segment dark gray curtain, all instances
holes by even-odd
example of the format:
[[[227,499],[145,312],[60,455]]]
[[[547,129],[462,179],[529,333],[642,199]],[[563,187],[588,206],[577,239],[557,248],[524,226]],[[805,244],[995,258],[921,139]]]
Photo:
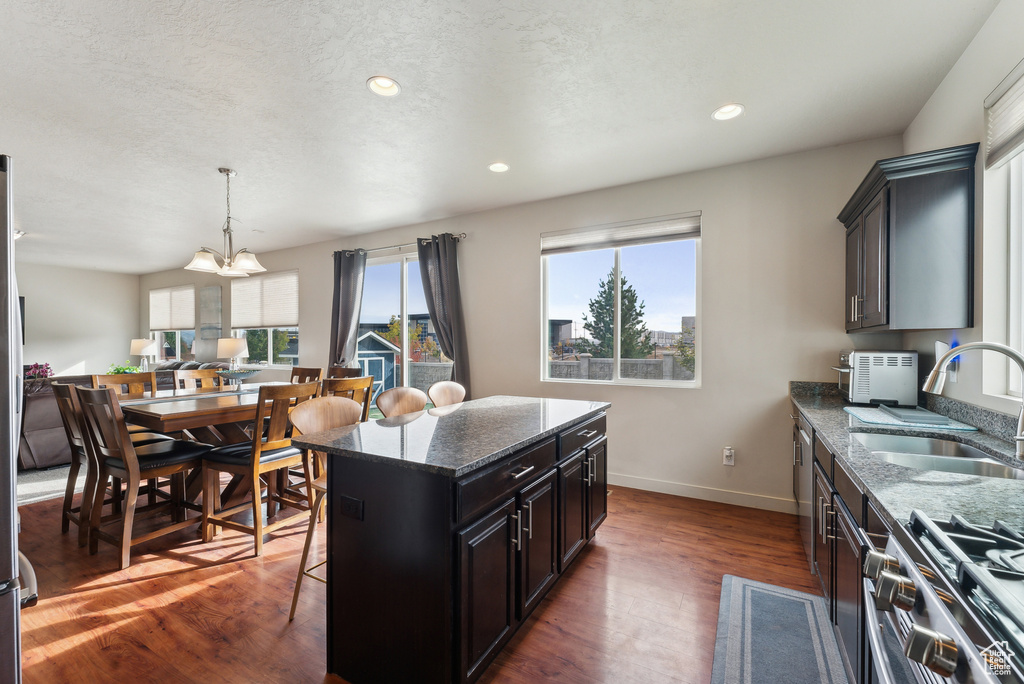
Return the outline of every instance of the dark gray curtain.
[[[466,388],[466,400],[471,399],[471,386],[465,321],[463,311],[459,278],[457,252],[458,237],[446,233],[441,235],[418,239],[417,244],[422,282],[428,309],[442,352],[454,362],[451,379]]]
[[[366,252],[361,249],[334,252],[334,286],[328,366],[356,367],[358,330],[366,262]]]

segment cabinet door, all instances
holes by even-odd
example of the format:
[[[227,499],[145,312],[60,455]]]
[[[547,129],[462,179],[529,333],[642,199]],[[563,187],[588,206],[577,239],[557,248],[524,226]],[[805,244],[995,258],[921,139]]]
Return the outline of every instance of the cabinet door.
[[[607,437],[602,437],[599,441],[587,447],[587,459],[588,465],[586,472],[588,481],[587,492],[587,539],[593,538],[598,527],[603,523],[607,516]]]
[[[553,469],[549,474],[523,490],[519,496],[519,514],[523,517],[519,569],[519,587],[518,616],[520,620],[530,613],[556,579],[557,549],[556,508],[556,473]]]
[[[584,461],[585,451],[581,450],[558,466],[559,510],[560,514],[559,537],[559,571],[563,573],[570,563],[586,542],[586,526],[585,515],[586,497],[585,493],[586,483],[584,475]]]
[[[820,581],[824,595],[831,606],[832,586],[831,564],[832,554],[830,514],[832,489],[830,481],[826,477],[816,462],[815,469],[813,499],[814,532],[815,532],[813,549],[815,569]]]
[[[863,216],[857,218],[856,222],[847,234],[846,242],[845,311],[846,329],[850,330],[860,328],[862,324],[860,314],[862,303],[862,278]]]
[[[835,521],[834,595],[836,632],[851,682],[860,682],[862,648],[861,615],[862,578],[861,571],[861,548],[856,531],[856,524],[843,504],[841,497],[837,496]]]
[[[515,620],[514,612],[515,534],[516,507],[514,501],[510,499],[458,535],[460,572],[458,616],[460,620],[460,677],[462,681],[476,677],[490,662],[511,635]]]
[[[868,206],[863,215],[863,282],[862,295],[863,301],[860,306],[860,319],[861,327],[871,327],[886,324],[888,320],[888,232],[887,189],[883,188],[875,199]]]

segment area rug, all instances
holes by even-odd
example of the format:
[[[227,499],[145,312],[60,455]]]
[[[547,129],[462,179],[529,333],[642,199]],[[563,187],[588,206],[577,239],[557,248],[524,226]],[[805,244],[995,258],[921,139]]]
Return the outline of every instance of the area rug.
[[[723,579],[711,684],[847,684],[846,674],[829,618],[827,605],[821,597],[725,574]]]
[[[55,498],[63,497],[68,477],[70,466],[47,469],[19,471],[17,475],[17,502],[19,506]],[[78,478],[76,491],[81,492],[84,486],[86,468],[81,468]]]

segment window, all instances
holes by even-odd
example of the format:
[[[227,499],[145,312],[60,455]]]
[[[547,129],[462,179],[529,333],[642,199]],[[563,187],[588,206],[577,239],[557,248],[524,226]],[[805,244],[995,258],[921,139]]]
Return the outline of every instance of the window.
[[[544,294],[543,380],[606,382],[621,384],[699,387],[699,333],[700,213],[541,235],[541,245]]]
[[[231,322],[233,336],[247,339],[248,356],[240,359],[241,363],[267,365],[293,366],[299,364],[298,291],[298,271],[284,272],[236,279],[231,281]]]
[[[1009,275],[1008,310],[1008,344],[1015,349],[1024,351],[1024,151],[1012,157],[1007,165],[1008,193]],[[1007,363],[1008,372],[1007,379],[1008,394],[1020,397],[1022,392],[1020,371],[1015,364]]]
[[[159,360],[190,360],[194,358],[191,349],[195,334],[195,289],[192,284],[174,287],[150,290],[150,332],[153,339],[161,340],[158,356]]]
[[[364,374],[373,376],[376,392],[399,386],[413,386],[425,391],[434,382],[451,379],[452,362],[441,351],[429,315],[423,289],[418,258],[414,255],[392,255],[369,260],[366,268],[358,332],[357,358]]]

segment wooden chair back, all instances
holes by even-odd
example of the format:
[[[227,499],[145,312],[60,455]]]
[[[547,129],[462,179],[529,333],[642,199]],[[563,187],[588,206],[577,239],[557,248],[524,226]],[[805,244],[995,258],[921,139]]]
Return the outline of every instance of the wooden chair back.
[[[379,394],[376,399],[377,407],[385,417],[396,416],[423,410],[428,400],[427,395],[419,389],[410,387],[397,387],[385,391]]]
[[[322,381],[321,396],[338,396],[347,398],[360,404],[362,408],[360,420],[365,422],[368,418],[373,390],[374,376],[369,376],[352,378],[327,378]]]
[[[291,444],[289,432],[289,412],[294,405],[297,409],[303,402],[316,396],[319,391],[319,382],[306,382],[308,383],[269,386],[261,386],[259,392],[255,425],[265,425],[264,431],[254,430],[252,446],[252,457],[257,463],[261,452],[287,447]]]
[[[86,447],[85,436],[82,425],[82,412],[74,385],[63,383],[50,383],[56,399],[63,426],[72,450],[84,455]]]
[[[148,391],[156,391],[157,387],[156,372],[144,372],[142,373],[108,374],[92,375],[92,381],[93,388],[109,387],[118,395],[125,393],[125,387],[128,394],[138,394]]]
[[[292,367],[290,383],[297,384],[312,382],[319,382],[323,374],[323,368],[299,367]]]
[[[140,476],[140,468],[114,387],[92,389],[80,387],[76,390],[82,414],[84,427],[97,461],[116,459],[123,462],[126,470],[132,478],[138,480]]]
[[[363,409],[362,405],[357,402],[342,396],[321,396],[305,402],[293,409],[289,417],[293,426],[303,434],[310,434],[357,423],[360,419]]]
[[[345,378],[362,377],[363,371],[361,368],[350,368],[337,366],[333,366],[328,369],[328,378]]]
[[[427,394],[432,404],[436,407],[440,407],[462,402],[465,398],[466,392],[465,388],[457,382],[451,381],[441,381],[431,385],[427,390]]]
[[[226,378],[213,368],[207,369],[173,370],[175,389],[217,388],[226,385]]]

